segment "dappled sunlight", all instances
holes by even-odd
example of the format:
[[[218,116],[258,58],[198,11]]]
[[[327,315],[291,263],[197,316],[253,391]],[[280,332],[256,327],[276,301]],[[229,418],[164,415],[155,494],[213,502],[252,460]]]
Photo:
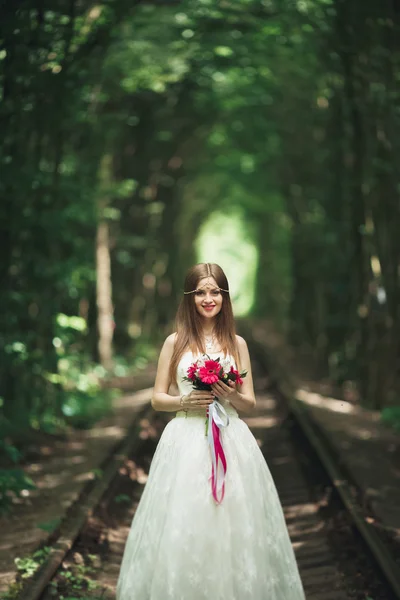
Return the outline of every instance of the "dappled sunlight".
[[[311,539],[306,535],[301,539],[293,541],[292,545],[297,557],[298,561],[300,561],[307,556],[316,556],[325,554],[327,560],[331,560],[331,556],[328,548],[325,541],[321,541],[320,537],[316,537],[315,540]]]
[[[81,451],[84,449],[85,443],[83,440],[79,440],[69,439],[68,442],[68,446],[70,450],[74,450]]]
[[[80,482],[78,483],[84,482],[91,481],[96,479],[96,474],[92,472],[86,472],[88,471],[81,473],[76,475],[73,479],[74,482]]]
[[[299,541],[291,544],[295,552],[301,548],[305,545],[305,542],[303,541]]]
[[[116,408],[122,407],[126,407],[137,408],[146,404],[150,401],[153,389],[152,387],[148,387],[148,388],[140,390],[134,393],[130,394],[125,394],[117,398],[113,403]]]
[[[257,395],[257,400],[255,409],[249,414],[244,414],[242,417],[243,421],[253,430],[266,430],[280,425],[281,419],[276,415],[277,400],[269,395],[261,394]],[[256,440],[261,447],[262,441],[259,439]]]
[[[243,418],[254,433],[258,435],[257,442],[264,454],[278,490],[288,530],[296,556],[300,563],[306,565],[311,561],[319,562],[319,556],[326,556],[327,549],[323,539],[324,523],[319,514],[319,504],[311,500],[299,473],[299,469],[294,457],[290,442],[283,442],[287,434],[281,431],[282,420],[280,413],[279,399],[271,397],[265,394],[259,394],[257,398],[257,403],[254,416]]]
[[[289,520],[293,518],[305,517],[309,517],[317,512],[317,506],[315,503],[307,502],[297,504],[293,504],[285,509],[285,517]]]
[[[380,415],[378,411],[367,411],[361,407],[344,400],[327,397],[320,394],[303,389],[297,389],[295,395],[296,398],[310,405],[322,407],[332,411],[347,414],[363,414],[368,419],[372,421],[379,421]]]
[[[13,516],[10,518],[13,525],[12,529],[2,528],[2,533],[0,537],[1,570],[0,579],[0,588],[2,591],[15,580],[15,569],[14,558],[27,556],[26,555],[41,542],[43,542],[47,539],[48,535],[45,531],[39,529],[36,525],[38,521],[34,513],[31,521],[28,525],[27,521],[22,522]],[[10,560],[6,562],[4,557],[8,557]]]
[[[140,408],[150,402],[153,388],[131,391],[154,383],[157,348],[171,332],[177,306],[183,296],[184,271],[194,262],[219,263],[226,273],[235,316],[250,321],[268,356],[256,379],[256,409],[240,416],[243,431],[250,427],[257,441],[260,472],[263,454],[273,473],[296,551],[322,562],[321,580],[326,573],[325,547],[316,541],[329,492],[318,488],[316,504],[310,503],[306,471],[317,478],[320,471],[308,457],[308,446],[282,398],[266,395],[276,389],[279,363],[288,365],[282,387],[308,376],[296,393],[295,407],[312,419],[311,433],[331,446],[332,454],[346,469],[343,479],[355,472],[361,499],[379,519],[393,511],[391,525],[400,527],[400,478],[398,434],[381,426],[386,414],[389,426],[400,427],[400,399],[398,281],[399,106],[397,46],[400,24],[391,3],[369,3],[320,1],[146,2],[35,2],[5,10],[0,63],[6,67],[0,86],[6,109],[0,154],[5,165],[3,220],[12,219],[0,262],[4,277],[0,331],[7,332],[0,350],[0,427],[0,451],[4,454],[3,503],[10,503],[13,515],[0,520],[12,533],[1,538],[5,578],[15,575],[15,553],[28,555],[53,529],[39,530],[101,481],[111,462],[139,497],[149,476],[145,469],[163,425],[174,414],[141,418]],[[130,522],[110,533],[111,554],[101,575],[116,579]],[[142,447],[151,449],[143,464],[136,455]],[[137,464],[122,455],[133,446]],[[326,581],[327,596],[336,600],[335,591]],[[338,487],[350,486],[350,479],[334,481]],[[382,413],[361,408],[358,404],[384,409]],[[345,400],[333,398],[340,385]],[[132,502],[130,493],[114,504]],[[22,472],[9,478],[8,467]]]
[[[70,471],[70,465],[87,465],[87,456],[83,455],[71,456],[70,454],[63,457],[57,457],[53,464],[31,464],[26,467],[26,472],[33,476],[37,476],[41,475],[41,479],[37,481],[38,488],[48,487],[47,483],[50,481],[54,481],[54,478],[59,478],[65,473]]]
[[[377,437],[377,435],[374,435],[371,431],[364,428],[359,427],[355,425],[354,424],[351,428],[351,432],[360,439],[367,440],[371,440]]]
[[[337,457],[338,462],[344,464],[349,475],[349,481],[345,476],[336,479],[334,483],[337,488],[348,488],[350,482],[354,482],[363,492],[362,500],[365,505],[365,510],[374,514],[378,522],[388,530],[395,533],[400,531],[400,511],[396,507],[400,506],[400,472],[396,458],[399,440],[398,434],[384,426],[377,411],[371,411],[338,399],[330,398],[302,389],[296,392],[296,399],[304,404],[311,420]]]
[[[15,573],[14,559],[18,556],[26,556],[39,544],[45,542],[50,532],[57,527],[59,517],[78,500],[85,485],[95,481],[103,476],[101,466],[113,447],[126,435],[127,431],[133,424],[136,412],[150,401],[152,387],[137,393],[124,396],[117,399],[118,406],[112,415],[107,416],[89,429],[74,432],[74,438],[69,434],[66,439],[58,440],[50,447],[47,443],[40,446],[33,462],[26,465],[25,469],[36,485],[35,489],[21,490],[21,498],[13,500],[13,515],[8,519],[9,525],[2,533],[0,544],[0,550],[2,557],[2,572],[4,579],[0,582],[2,586],[11,582]],[[147,438],[152,438],[155,434],[148,420],[142,419],[141,430],[146,432]],[[138,468],[134,477],[142,487],[145,483],[148,475],[143,470]]]
[[[279,419],[275,417],[270,417],[261,416],[257,417],[252,417],[243,419],[251,429],[258,429],[262,428],[267,429],[274,427],[279,423]]]
[[[49,490],[64,487],[68,488],[72,481],[86,480],[90,478],[86,471],[86,462],[82,462],[85,468],[83,474],[79,473],[76,477],[70,478],[71,473],[67,466],[64,468],[60,468],[58,472],[52,474],[48,474],[40,480],[37,484],[37,490],[33,490],[31,493],[32,498],[36,496],[40,497],[42,490]],[[66,475],[68,477],[68,481],[66,483],[65,479]],[[59,493],[62,490],[58,489]]]
[[[159,434],[158,427],[152,423],[149,419],[142,419],[140,422],[141,431],[139,433],[139,438],[143,440],[149,439],[153,439],[154,440],[158,438]]]
[[[142,468],[137,465],[132,459],[127,459],[129,460],[125,460],[124,464],[119,470],[120,475],[129,477],[130,481],[135,481],[143,486],[147,482],[148,476],[148,472]]]
[[[231,209],[229,214],[218,212],[212,212],[204,223],[196,242],[198,262],[206,262],[217,263],[222,267],[228,278],[231,298],[235,316],[244,316],[249,313],[254,301],[255,285],[255,279],[258,261],[258,251],[256,245],[251,241],[249,227],[238,209]]]
[[[21,546],[30,544],[36,542],[37,538],[36,533],[34,529],[28,531],[25,526],[19,530],[17,529],[11,534],[6,535],[2,535],[0,545],[0,551],[7,550],[15,550],[17,543]],[[19,533],[19,538],[18,542],[16,541],[16,537]]]
[[[306,537],[309,541],[311,535],[322,531],[325,525],[322,520],[314,519],[318,511],[316,505],[311,505],[313,509],[307,517],[301,517],[302,511],[294,510],[289,518],[285,512],[285,518],[287,523],[289,534],[294,541],[301,536]],[[304,507],[300,506],[300,510]]]
[[[85,456],[74,456],[70,458],[70,463],[73,464],[81,464],[85,462],[86,458]]]
[[[277,399],[272,397],[266,397],[257,395],[256,408],[259,410],[274,410],[277,406]]]
[[[55,450],[51,447],[45,446],[41,446],[39,451],[42,456],[50,456],[54,451]]]
[[[124,436],[126,432],[126,428],[121,426],[108,426],[104,427],[92,427],[88,433],[87,437],[92,439],[97,438],[104,438],[108,437],[116,439],[120,439]]]
[[[320,410],[321,415],[327,412],[331,413],[330,422],[330,427],[341,431],[343,438],[340,442],[346,447],[346,442],[345,435],[362,440],[378,440],[382,435],[382,431],[380,425],[380,413],[377,411],[370,411],[359,406],[353,405],[347,401],[326,397],[319,394],[302,389],[298,389],[295,395],[296,399],[312,407],[312,414],[316,416]],[[394,441],[398,439],[394,432],[393,434],[388,434]]]
[[[255,410],[249,415],[243,415],[242,418],[252,430],[266,430],[280,425],[281,419],[276,415],[277,399],[267,395],[261,394],[257,394],[257,400]],[[257,439],[258,445],[262,445],[261,441]]]

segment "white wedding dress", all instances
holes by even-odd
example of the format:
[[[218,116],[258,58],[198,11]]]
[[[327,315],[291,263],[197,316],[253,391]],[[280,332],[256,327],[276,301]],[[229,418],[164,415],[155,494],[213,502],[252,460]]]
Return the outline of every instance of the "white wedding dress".
[[[304,600],[304,593],[278,495],[267,464],[251,431],[232,406],[220,399],[229,417],[229,425],[220,431],[227,462],[225,494],[221,504],[217,505],[212,496],[210,483],[211,467],[210,451],[205,434],[205,411],[187,412],[179,411],[164,429],[152,461],[147,482],[131,526],[122,561],[117,588],[117,600]],[[190,383],[181,381],[195,357],[190,353],[184,353],[178,366],[178,382],[180,393],[188,393],[193,389]],[[213,353],[213,359],[219,355],[223,359],[223,353]]]

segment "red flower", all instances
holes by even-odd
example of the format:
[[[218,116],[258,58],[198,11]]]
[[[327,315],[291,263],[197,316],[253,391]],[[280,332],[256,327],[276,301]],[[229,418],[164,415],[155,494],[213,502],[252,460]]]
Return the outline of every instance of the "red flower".
[[[232,373],[235,375],[236,381],[235,380],[236,385],[241,385],[243,384],[243,380],[240,376],[239,372],[231,366],[230,371],[230,373]]]
[[[210,360],[206,360],[204,367],[199,368],[199,376],[202,382],[210,385],[217,382],[219,379],[219,373],[221,366],[218,361]]]
[[[196,376],[197,366],[197,362],[189,366],[188,370],[187,371],[187,376],[190,380],[194,381]]]

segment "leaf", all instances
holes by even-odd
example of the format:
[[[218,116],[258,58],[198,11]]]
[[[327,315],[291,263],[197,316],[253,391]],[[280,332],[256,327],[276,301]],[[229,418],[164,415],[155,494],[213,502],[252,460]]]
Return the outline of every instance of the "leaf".
[[[214,53],[218,56],[224,57],[228,57],[232,55],[233,53],[233,49],[227,46],[218,46],[214,48]]]
[[[91,471],[91,472],[96,479],[100,479],[102,478],[104,473],[102,469],[100,468],[96,468]]]
[[[129,503],[131,502],[131,498],[126,494],[120,494],[114,498],[114,501],[117,503]]]

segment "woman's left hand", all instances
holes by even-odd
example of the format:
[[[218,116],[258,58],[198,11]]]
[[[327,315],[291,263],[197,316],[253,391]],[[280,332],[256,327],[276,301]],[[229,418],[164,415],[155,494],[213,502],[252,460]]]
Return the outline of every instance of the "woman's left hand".
[[[211,388],[217,397],[225,397],[232,398],[235,393],[237,392],[236,385],[232,380],[228,379],[227,384],[220,380],[214,384],[211,385]]]

